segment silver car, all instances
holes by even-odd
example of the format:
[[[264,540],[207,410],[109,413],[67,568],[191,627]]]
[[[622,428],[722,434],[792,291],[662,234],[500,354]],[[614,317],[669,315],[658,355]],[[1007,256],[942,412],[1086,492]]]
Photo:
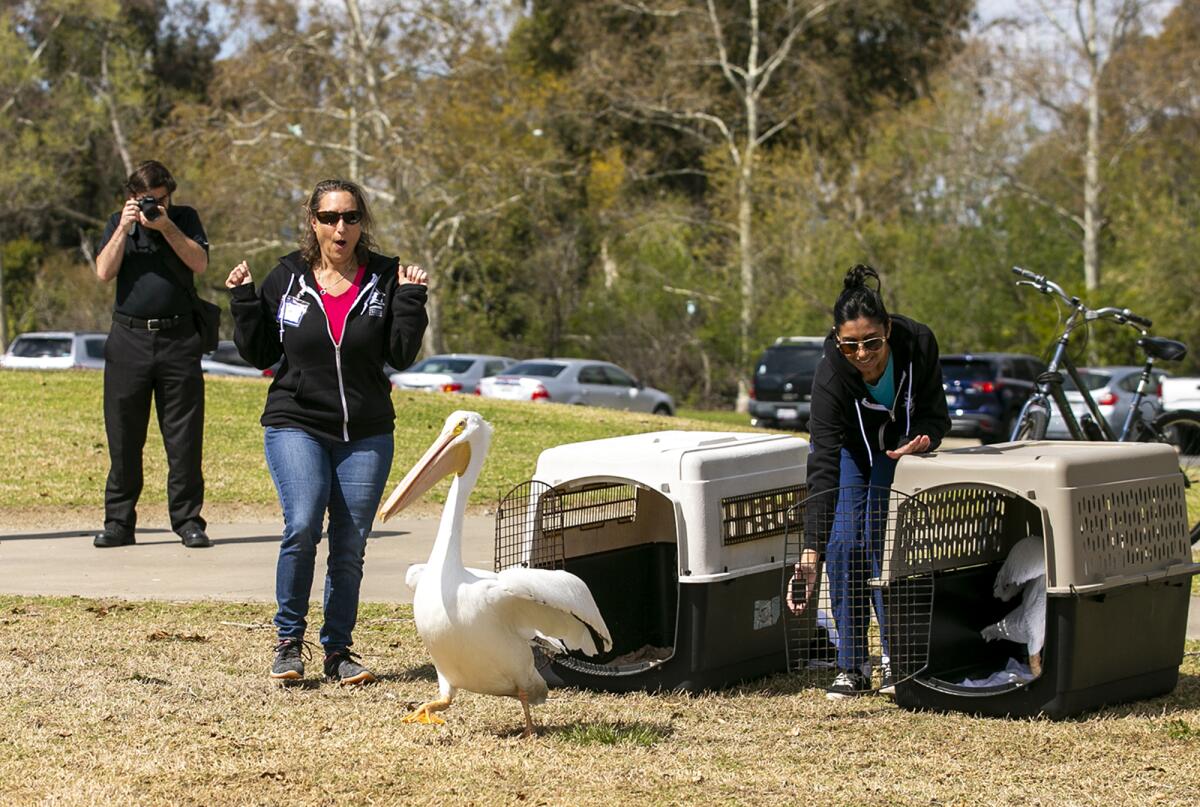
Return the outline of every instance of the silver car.
[[[388,373],[391,383],[396,389],[443,392],[474,393],[481,378],[494,376],[517,362],[510,357],[478,354],[455,354],[433,355],[422,360],[405,371]]]
[[[479,394],[486,397],[514,400],[525,400],[596,406],[666,415],[674,415],[675,405],[670,395],[660,390],[645,386],[621,368],[609,362],[584,359],[542,358],[523,361],[508,368],[499,376],[483,379],[479,385]]]
[[[1143,368],[1139,366],[1119,366],[1115,367],[1078,368],[1081,379],[1115,434],[1119,436],[1131,406]],[[1155,372],[1141,407],[1147,418],[1153,418],[1162,411],[1159,390],[1164,373]],[[1070,378],[1064,374],[1064,391],[1077,420],[1087,411],[1082,395],[1075,387]],[[1057,407],[1053,407],[1047,430],[1047,437],[1058,438],[1069,438],[1069,432]]]
[[[0,358],[0,366],[12,369],[50,370],[84,368],[91,369],[102,369],[105,363],[104,352],[107,333],[91,332],[48,331],[24,333],[16,337],[7,350]]]
[[[259,370],[243,359],[238,351],[235,343],[230,340],[222,340],[215,351],[204,354],[201,359],[201,369],[204,373],[214,375],[254,377],[273,377],[279,362],[265,370]]]

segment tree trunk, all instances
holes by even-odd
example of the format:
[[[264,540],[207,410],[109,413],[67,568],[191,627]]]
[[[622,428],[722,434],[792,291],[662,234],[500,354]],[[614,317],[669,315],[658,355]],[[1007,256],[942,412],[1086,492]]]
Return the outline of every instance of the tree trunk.
[[[749,412],[749,387],[743,372],[749,359],[751,330],[753,322],[755,282],[753,260],[752,200],[750,193],[752,177],[748,153],[739,175],[738,186],[738,223],[740,270],[741,307],[739,319],[738,375],[738,395],[735,409],[739,412]]]
[[[434,268],[435,258],[431,250],[424,250],[424,268],[428,274],[427,303],[427,311],[429,323],[423,338],[423,347],[426,356],[440,354],[445,352],[442,318],[442,310],[441,297],[438,290],[438,282]]]
[[[0,354],[7,350],[7,331],[6,300],[4,290],[3,252],[2,245],[0,245]]]
[[[1083,250],[1085,286],[1088,291],[1097,290],[1100,280],[1099,232],[1102,225],[1100,210],[1100,178],[1099,174],[1101,113],[1100,104],[1100,93],[1101,69],[1097,38],[1096,0],[1086,0],[1086,38],[1085,45],[1089,75],[1087,105],[1086,149],[1085,154]]]

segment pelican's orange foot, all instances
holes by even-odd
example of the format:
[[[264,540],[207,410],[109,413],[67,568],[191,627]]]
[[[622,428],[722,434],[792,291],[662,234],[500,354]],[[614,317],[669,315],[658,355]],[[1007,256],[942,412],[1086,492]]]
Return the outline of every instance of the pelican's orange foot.
[[[434,713],[435,711],[446,708],[449,704],[443,701],[435,701],[423,704],[403,718],[401,722],[408,723],[416,723],[426,725],[444,725],[446,721]]]

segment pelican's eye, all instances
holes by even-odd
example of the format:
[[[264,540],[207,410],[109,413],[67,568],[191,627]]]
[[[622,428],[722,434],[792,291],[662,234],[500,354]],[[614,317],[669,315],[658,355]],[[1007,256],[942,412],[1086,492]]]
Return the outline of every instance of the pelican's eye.
[[[456,437],[462,434],[465,430],[467,425],[467,421],[465,419],[458,422],[455,427],[453,431],[454,436]]]

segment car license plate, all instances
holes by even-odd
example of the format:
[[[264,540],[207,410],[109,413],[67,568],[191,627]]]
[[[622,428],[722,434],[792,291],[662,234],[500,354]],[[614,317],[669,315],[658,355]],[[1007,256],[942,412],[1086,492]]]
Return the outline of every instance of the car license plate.
[[[795,420],[798,416],[797,410],[793,408],[780,408],[776,410],[776,415],[779,420]]]

